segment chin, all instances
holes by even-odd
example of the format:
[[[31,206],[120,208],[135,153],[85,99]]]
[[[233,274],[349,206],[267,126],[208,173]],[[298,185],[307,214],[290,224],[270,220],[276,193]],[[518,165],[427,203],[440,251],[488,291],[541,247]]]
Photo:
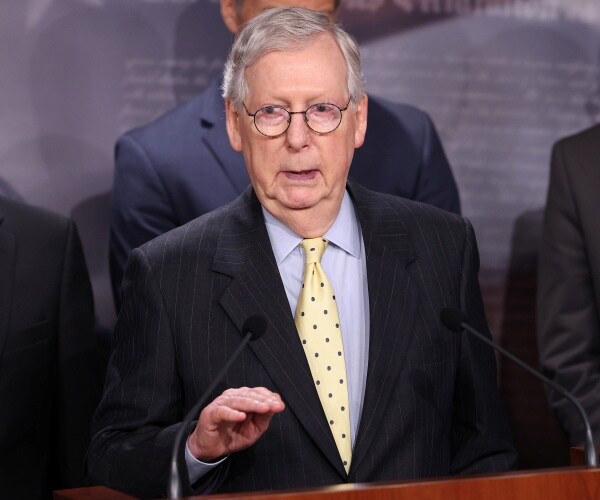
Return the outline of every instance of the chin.
[[[316,196],[293,196],[284,198],[280,200],[280,203],[287,208],[300,210],[303,209],[309,209],[315,207],[323,198],[320,196]]]
[[[318,203],[310,201],[297,201],[293,202],[291,201],[287,201],[279,204],[283,207],[288,210],[304,210],[313,208]]]
[[[287,208],[294,209],[306,209],[311,208],[318,204],[324,197],[322,192],[317,192],[313,189],[297,189],[280,193],[280,196],[275,197],[278,203]]]

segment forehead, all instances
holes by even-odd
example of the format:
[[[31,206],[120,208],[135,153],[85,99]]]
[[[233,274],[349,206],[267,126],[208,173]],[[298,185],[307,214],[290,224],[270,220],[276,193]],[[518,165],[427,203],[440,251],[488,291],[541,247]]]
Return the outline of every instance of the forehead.
[[[335,0],[244,0],[242,4],[242,10],[241,14],[246,22],[257,15],[262,11],[266,9],[280,7],[302,7],[311,10],[322,12],[332,17],[335,13]]]
[[[333,93],[338,94],[346,91],[347,83],[347,72],[346,63],[341,50],[332,36],[328,35],[321,35],[311,44],[294,51],[274,51],[268,53],[246,69],[246,79],[250,93],[255,96],[268,94],[272,96],[283,96],[289,93],[297,94],[298,92],[317,95],[326,94],[331,98]]]

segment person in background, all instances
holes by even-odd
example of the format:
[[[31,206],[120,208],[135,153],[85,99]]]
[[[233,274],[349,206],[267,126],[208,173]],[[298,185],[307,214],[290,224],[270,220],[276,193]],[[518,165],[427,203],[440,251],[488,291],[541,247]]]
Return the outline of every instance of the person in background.
[[[496,384],[494,352],[478,339],[451,333],[438,318],[443,307],[460,308],[473,326],[488,333],[478,281],[478,256],[472,225],[464,218],[429,205],[369,190],[347,177],[355,150],[364,144],[368,109],[357,43],[325,14],[298,8],[267,10],[246,24],[235,42],[226,65],[223,86],[229,144],[244,157],[251,184],[235,201],[150,241],[131,253],[124,280],[123,302],[115,330],[104,395],[95,416],[87,466],[92,481],[142,497],[165,495],[174,436],[183,424],[181,419],[204,393],[240,341],[244,322],[254,315],[266,318],[265,335],[247,346],[186,433],[187,441],[180,458],[185,464],[187,494],[302,488],[353,482],[360,483],[509,470],[516,456]]]
[[[596,444],[600,443],[600,173],[600,124],[561,140],[553,146],[548,193],[544,216],[543,235],[538,265],[537,318],[538,337],[541,366],[547,376],[573,393],[587,412]],[[585,429],[579,413],[568,400],[553,391],[547,391],[550,405],[573,446],[584,444]]]
[[[250,181],[241,155],[230,148],[225,127],[223,100],[219,92],[220,80],[215,80],[208,88],[189,101],[178,106],[149,124],[126,133],[118,140],[115,151],[115,166],[110,219],[110,265],[113,294],[118,308],[123,272],[131,250],[161,234],[231,201],[244,191]],[[427,114],[413,107],[369,96],[369,125],[364,146],[356,153],[349,176],[371,189],[428,203],[455,213],[460,213],[459,195],[452,172],[434,126]],[[256,15],[268,8],[296,6],[308,8],[336,18],[341,0],[221,0],[221,13],[225,25],[233,33]]]
[[[86,485],[83,463],[89,440],[91,418],[100,395],[100,367],[94,331],[94,315],[92,291],[78,233],[73,222],[61,216],[0,196],[0,407],[0,482],[3,497],[13,499],[51,499],[52,490]]]

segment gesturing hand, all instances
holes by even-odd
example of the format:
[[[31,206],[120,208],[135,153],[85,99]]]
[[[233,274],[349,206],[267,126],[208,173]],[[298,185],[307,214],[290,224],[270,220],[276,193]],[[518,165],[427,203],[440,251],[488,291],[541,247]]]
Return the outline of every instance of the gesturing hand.
[[[254,444],[268,428],[270,422],[273,415],[284,410],[285,406],[279,395],[263,387],[250,388],[242,387],[225,391],[202,410],[195,429],[188,439],[188,446],[191,453],[198,459],[205,462],[209,462],[224,455],[245,449]]]

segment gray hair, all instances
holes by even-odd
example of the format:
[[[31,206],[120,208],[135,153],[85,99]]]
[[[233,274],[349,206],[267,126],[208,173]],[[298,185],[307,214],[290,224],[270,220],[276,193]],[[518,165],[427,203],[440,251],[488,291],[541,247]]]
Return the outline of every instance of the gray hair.
[[[268,53],[276,51],[294,51],[303,49],[313,44],[318,36],[328,34],[333,37],[340,49],[346,62],[347,74],[347,84],[351,103],[354,107],[365,94],[365,83],[361,68],[360,54],[357,42],[345,31],[325,14],[301,8],[273,8],[265,11],[247,23],[236,38],[225,65],[222,87],[223,97],[227,98],[239,109],[249,92],[245,74],[246,69]]]

